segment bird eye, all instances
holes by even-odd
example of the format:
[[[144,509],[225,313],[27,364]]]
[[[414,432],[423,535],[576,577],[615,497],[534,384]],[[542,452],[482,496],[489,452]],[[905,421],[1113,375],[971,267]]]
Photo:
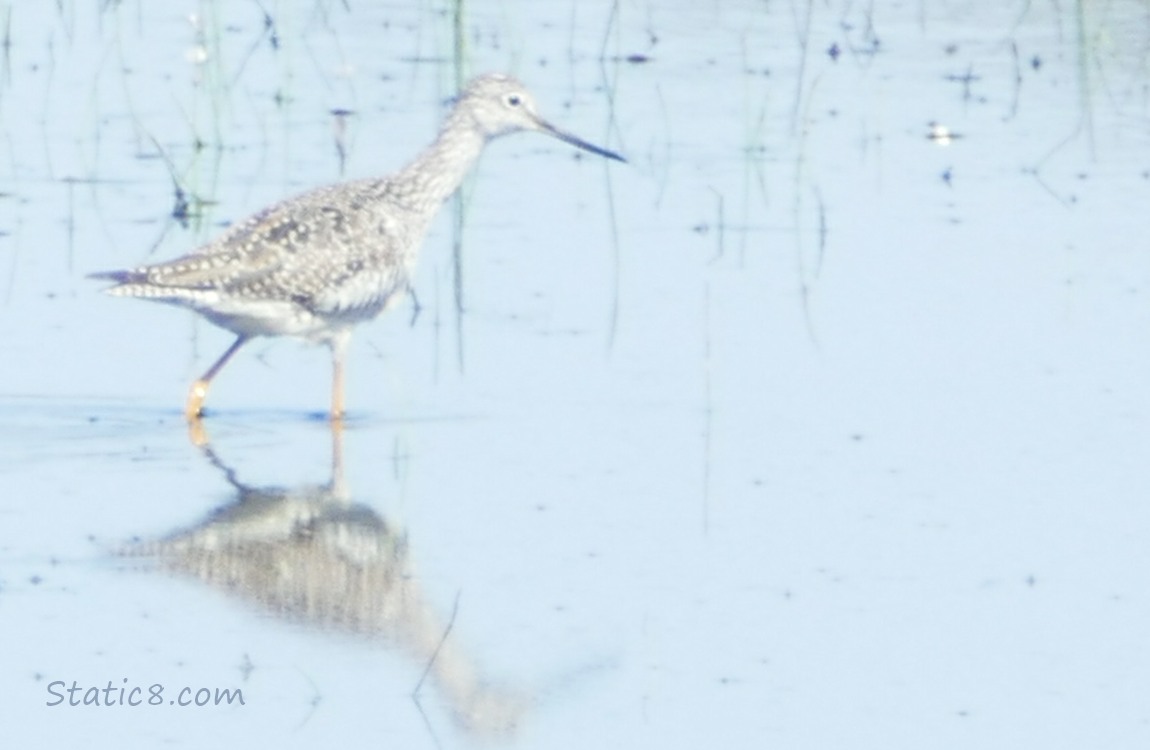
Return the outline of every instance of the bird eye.
[[[511,94],[506,97],[506,102],[509,106],[513,107],[517,107],[521,104],[521,100],[520,96],[515,94]]]

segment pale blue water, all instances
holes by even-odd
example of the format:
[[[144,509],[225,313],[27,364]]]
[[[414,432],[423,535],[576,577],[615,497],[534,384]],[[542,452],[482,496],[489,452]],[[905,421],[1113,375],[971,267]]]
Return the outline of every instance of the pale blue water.
[[[219,466],[188,442],[180,411],[186,387],[230,339],[180,310],[103,297],[85,273],[183,253],[264,204],[319,183],[393,170],[431,138],[451,89],[451,16],[445,6],[273,3],[274,48],[258,5],[123,3],[101,12],[78,3],[0,5],[0,204],[0,723],[11,747],[299,746],[488,747],[1142,748],[1150,741],[1148,434],[1150,409],[1150,255],[1144,246],[1150,170],[1143,5],[895,4],[749,4],[469,3],[468,69],[519,74],[557,124],[628,155],[630,166],[608,165],[541,137],[522,135],[491,146],[470,189],[464,233],[464,315],[456,325],[449,211],[435,227],[416,284],[423,314],[403,308],[357,332],[350,360],[343,486],[324,488],[332,478],[325,352],[289,341],[259,342],[229,365],[213,388],[207,425]],[[51,683],[163,687],[161,707],[48,707]],[[200,228],[172,223],[173,184],[157,142],[189,192],[210,201]],[[168,705],[182,687],[243,690],[244,706],[182,707]],[[153,557],[117,554],[168,539]],[[341,168],[336,110],[347,109]],[[410,697],[435,652],[418,704]],[[932,122],[959,136],[930,140]]]

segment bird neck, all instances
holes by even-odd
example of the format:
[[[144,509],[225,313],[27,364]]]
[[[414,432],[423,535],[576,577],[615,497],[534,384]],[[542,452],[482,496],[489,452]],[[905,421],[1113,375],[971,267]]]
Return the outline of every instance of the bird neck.
[[[431,215],[456,191],[477,160],[486,142],[486,137],[457,109],[448,118],[435,141],[424,150],[419,156],[392,178],[392,188],[415,212]]]

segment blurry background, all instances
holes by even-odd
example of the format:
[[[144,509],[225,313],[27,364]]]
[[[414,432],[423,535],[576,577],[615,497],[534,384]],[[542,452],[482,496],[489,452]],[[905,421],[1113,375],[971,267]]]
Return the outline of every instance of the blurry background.
[[[342,742],[393,747],[773,746],[815,748],[1142,748],[1150,741],[1148,422],[1150,411],[1150,253],[1144,243],[1150,170],[1145,2],[560,2],[378,3],[328,1],[0,3],[0,719],[7,746],[327,746]],[[84,274],[182,255],[270,202],[323,183],[392,172],[430,141],[461,81],[492,69],[520,76],[551,120],[630,159],[613,165],[532,134],[498,141],[430,236],[415,287],[421,313],[405,305],[356,332],[349,360],[349,428],[338,442],[324,419],[330,374],[327,353],[290,340],[255,342],[222,373],[209,399],[209,449],[190,444],[180,412],[186,388],[231,339],[185,311],[105,297]],[[48,707],[51,683],[163,687],[161,706]],[[171,706],[181,688],[243,691],[245,705]]]

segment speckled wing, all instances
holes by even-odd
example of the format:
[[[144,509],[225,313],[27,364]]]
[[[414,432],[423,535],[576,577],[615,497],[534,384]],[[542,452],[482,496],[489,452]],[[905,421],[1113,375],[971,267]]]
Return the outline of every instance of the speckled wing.
[[[403,263],[405,237],[395,229],[403,224],[387,214],[388,205],[378,201],[381,184],[375,180],[317,189],[280,203],[249,218],[194,253],[169,261],[128,270],[93,275],[117,282],[111,293],[208,307],[216,300],[290,302],[318,315],[372,315],[380,309],[389,296],[406,285],[406,269]]]

